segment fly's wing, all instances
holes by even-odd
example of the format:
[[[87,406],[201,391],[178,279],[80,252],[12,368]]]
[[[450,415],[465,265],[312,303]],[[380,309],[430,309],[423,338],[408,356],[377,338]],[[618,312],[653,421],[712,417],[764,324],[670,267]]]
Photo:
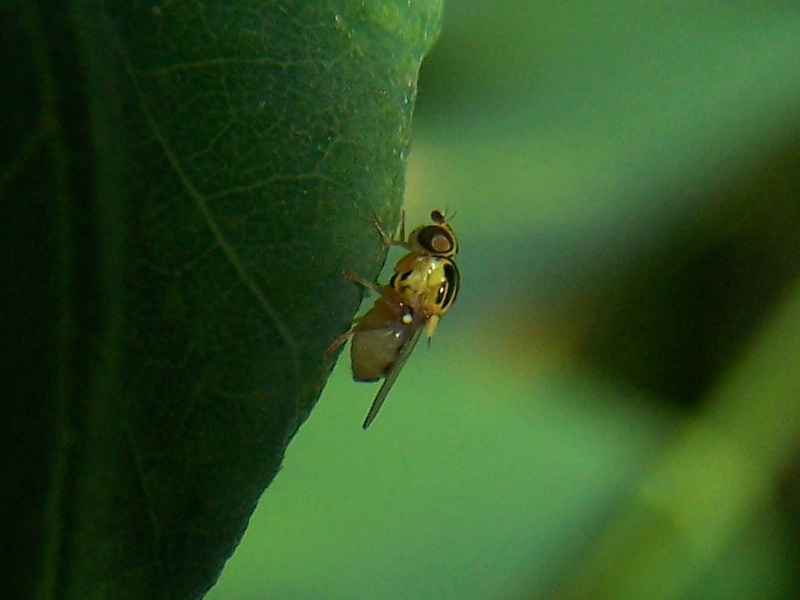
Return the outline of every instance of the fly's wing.
[[[389,369],[381,386],[373,402],[362,426],[365,431],[368,428],[377,415],[400,372],[417,343],[422,333],[422,328],[417,328],[408,341],[401,349],[397,359]]]

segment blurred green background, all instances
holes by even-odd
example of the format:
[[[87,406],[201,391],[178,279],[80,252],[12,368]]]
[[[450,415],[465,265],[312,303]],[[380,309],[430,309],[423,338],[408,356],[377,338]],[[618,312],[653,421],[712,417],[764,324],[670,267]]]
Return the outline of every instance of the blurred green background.
[[[461,295],[428,349],[420,343],[370,431],[359,427],[378,386],[352,383],[345,352],[308,421],[289,448],[282,472],[264,495],[244,540],[208,598],[215,600],[294,599],[797,598],[800,500],[800,235],[800,5],[795,2],[449,2],[441,37],[422,68],[405,205],[409,227],[425,221],[431,208],[448,209],[460,242]]]

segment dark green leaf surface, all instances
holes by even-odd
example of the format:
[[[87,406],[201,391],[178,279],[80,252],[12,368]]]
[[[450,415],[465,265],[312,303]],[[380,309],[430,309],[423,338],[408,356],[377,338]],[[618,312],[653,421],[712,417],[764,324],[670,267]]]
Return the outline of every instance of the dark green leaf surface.
[[[277,472],[287,444],[312,407],[331,368],[323,353],[332,339],[345,328],[359,301],[359,290],[340,276],[343,267],[373,278],[386,255],[369,215],[394,223],[400,206],[418,66],[439,29],[440,2],[253,2],[73,3],[60,11],[22,0],[0,10],[6,28],[2,54],[4,70],[0,202],[4,210],[0,238],[6,258],[2,271],[4,379],[5,383],[2,515],[5,545],[0,596],[27,598],[193,598],[207,590],[239,540],[258,497]]]

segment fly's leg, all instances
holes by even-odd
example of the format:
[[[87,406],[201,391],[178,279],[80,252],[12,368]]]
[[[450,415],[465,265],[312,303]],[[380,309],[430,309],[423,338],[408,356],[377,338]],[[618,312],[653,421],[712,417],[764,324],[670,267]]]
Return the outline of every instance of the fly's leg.
[[[407,304],[401,296],[392,288],[388,286],[381,286],[366,280],[351,272],[344,270],[343,274],[346,278],[363,287],[381,296],[394,305],[405,305]]]
[[[404,209],[401,209],[400,214],[400,222],[399,226],[400,232],[400,237],[399,241],[405,246],[408,246],[406,242],[405,221],[405,213]]]
[[[355,329],[355,324],[349,330],[336,338],[333,341],[326,350],[324,355],[326,359],[330,357],[335,351],[353,337]]]
[[[344,277],[357,284],[381,296],[393,305],[402,307],[407,306],[405,302],[393,288],[386,286],[382,287],[359,276],[345,269],[342,273]],[[353,337],[361,317],[357,317],[348,331],[334,339],[326,351],[324,356],[328,357],[351,338]],[[406,308],[409,320],[413,318],[413,314],[410,308]]]
[[[386,232],[376,214],[372,213],[372,220],[381,238],[386,246],[399,246],[410,250],[410,245],[406,242],[405,223],[405,211],[401,209],[400,217],[399,232],[400,236],[398,240]]]
[[[378,294],[382,293],[381,287],[376,284],[366,280],[355,274],[349,271],[345,270],[342,273],[344,277],[357,284],[365,288]]]
[[[357,317],[353,321],[350,329],[333,340],[325,352],[325,357],[328,358],[340,347],[353,337],[356,326],[361,317]],[[382,289],[377,285],[362,278],[351,272],[345,270],[341,272],[344,277],[365,288],[382,295]]]

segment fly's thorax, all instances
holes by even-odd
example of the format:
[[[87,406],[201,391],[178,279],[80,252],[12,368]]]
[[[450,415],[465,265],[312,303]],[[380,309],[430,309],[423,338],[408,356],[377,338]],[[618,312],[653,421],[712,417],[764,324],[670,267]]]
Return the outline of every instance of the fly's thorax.
[[[422,255],[412,252],[401,259],[395,267],[395,271],[390,281],[390,286],[399,293],[403,300],[411,304],[419,304],[430,315],[442,315],[448,311],[455,301],[459,287],[460,279],[458,270],[454,262],[448,258],[426,255]]]

